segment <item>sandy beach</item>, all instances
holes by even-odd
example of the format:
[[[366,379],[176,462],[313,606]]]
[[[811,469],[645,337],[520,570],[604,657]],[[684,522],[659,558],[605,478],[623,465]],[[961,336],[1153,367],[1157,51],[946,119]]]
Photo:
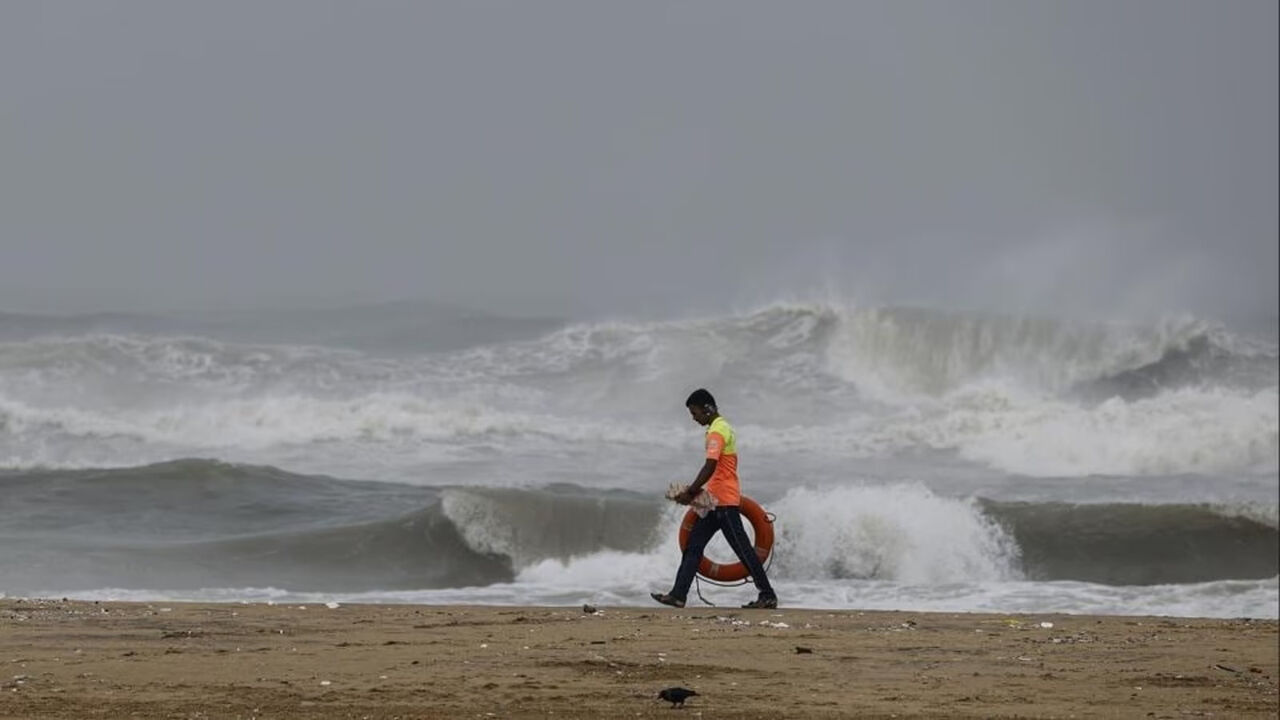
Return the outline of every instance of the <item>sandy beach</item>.
[[[680,685],[698,692],[678,713],[707,718],[939,717],[986,718],[1186,717],[1275,718],[1277,713],[1277,624],[1275,620],[953,614],[804,610],[750,611],[702,606],[683,609],[619,607],[582,608],[130,603],[0,600],[0,718],[303,718],[672,717],[672,705],[657,699],[659,689]]]

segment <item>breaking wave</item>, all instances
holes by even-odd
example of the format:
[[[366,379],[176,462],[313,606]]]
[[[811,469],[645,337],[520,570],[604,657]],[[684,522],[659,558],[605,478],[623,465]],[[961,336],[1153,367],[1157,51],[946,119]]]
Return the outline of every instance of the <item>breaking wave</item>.
[[[192,589],[216,587],[273,587],[299,591],[363,591],[469,587],[517,581],[572,585],[668,575],[673,566],[679,510],[644,495],[563,485],[540,488],[427,488],[296,475],[271,468],[187,460],[129,469],[11,472],[0,477],[9,510],[0,521],[2,593],[17,594],[37,589],[72,591],[99,587]],[[778,539],[771,572],[792,581],[859,579],[925,585],[1026,579],[1140,585],[1274,577],[1278,572],[1276,506],[1239,508],[1187,505],[1013,503],[974,498],[947,498],[913,483],[884,486],[794,489],[765,503],[776,516]],[[708,554],[728,556],[728,549],[712,545]]]

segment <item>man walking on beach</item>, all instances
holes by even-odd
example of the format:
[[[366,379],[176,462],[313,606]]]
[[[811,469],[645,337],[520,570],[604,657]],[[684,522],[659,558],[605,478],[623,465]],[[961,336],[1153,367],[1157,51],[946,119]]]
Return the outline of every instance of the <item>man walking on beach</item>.
[[[719,413],[713,396],[705,389],[699,388],[686,399],[686,406],[695,422],[706,427],[706,459],[695,481],[674,499],[681,504],[690,505],[700,493],[708,493],[714,500],[714,507],[696,521],[690,533],[672,590],[666,594],[650,593],[657,602],[674,607],[684,607],[688,593],[706,546],[717,531],[723,532],[730,546],[746,568],[759,593],[757,599],[743,606],[747,608],[777,608],[777,597],[770,584],[763,566],[743,526],[739,508],[741,495],[737,467],[736,440],[734,430]]]

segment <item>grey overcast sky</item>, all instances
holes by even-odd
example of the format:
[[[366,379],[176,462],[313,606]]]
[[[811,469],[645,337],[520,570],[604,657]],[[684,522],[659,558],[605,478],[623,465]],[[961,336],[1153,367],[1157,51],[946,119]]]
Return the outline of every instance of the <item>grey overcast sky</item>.
[[[1173,311],[1275,315],[1277,303],[1277,3],[1273,0],[908,0],[625,2],[618,0],[331,2],[326,0],[80,1],[13,0],[0,4],[0,309],[47,310],[163,309],[433,298],[521,312],[668,312],[815,297],[1036,311],[1074,309],[1097,314]]]

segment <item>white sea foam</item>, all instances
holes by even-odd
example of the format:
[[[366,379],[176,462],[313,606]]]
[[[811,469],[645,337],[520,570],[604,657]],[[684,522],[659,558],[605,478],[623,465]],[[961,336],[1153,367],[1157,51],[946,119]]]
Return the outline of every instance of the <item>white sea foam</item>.
[[[871,610],[1045,614],[1067,614],[1276,619],[1280,605],[1280,578],[1260,580],[1231,580],[1192,584],[1149,586],[1110,586],[1076,582],[1000,581],[923,586],[881,581],[848,580],[819,583],[776,582],[783,609]],[[112,588],[68,591],[53,587],[33,593],[29,597],[65,597],[81,600],[152,602],[248,602],[316,604],[411,603],[446,605],[469,604],[509,606],[578,606],[588,602],[607,612],[617,606],[655,608],[647,592],[666,588],[666,577],[654,568],[655,580],[620,574],[615,582],[601,583],[593,579],[572,584],[561,581],[545,583],[535,576],[515,582],[479,587],[400,591],[374,590],[356,593],[293,592],[274,588],[208,588],[188,591]],[[699,587],[707,601],[723,607],[734,607],[755,597],[750,584],[735,588]],[[701,600],[691,595],[691,608],[701,607]],[[598,558],[602,566],[608,565],[611,557]]]
[[[70,467],[172,459],[185,453],[251,462],[297,459],[302,446],[321,458],[372,459],[368,471],[404,470],[500,447],[506,452],[573,453],[587,445],[648,447],[667,452],[683,446],[690,434],[678,404],[684,390],[704,384],[716,389],[751,452],[841,458],[889,458],[922,451],[943,451],[1002,472],[1041,476],[1277,472],[1277,386],[1240,384],[1212,374],[1154,393],[1098,402],[1074,399],[1064,388],[1157,363],[1166,353],[1209,342],[1207,361],[1229,353],[1244,358],[1253,383],[1274,367],[1275,347],[1231,335],[1195,319],[1178,319],[1143,328],[894,308],[776,305],[746,315],[660,322],[577,324],[535,339],[429,355],[389,358],[330,348],[237,344],[200,338],[97,335],[0,343],[0,462]]]
[[[857,458],[886,457],[923,450],[953,451],[963,458],[1004,472],[1043,477],[1095,475],[1140,476],[1192,473],[1276,472],[1280,462],[1278,396],[1275,387],[1255,391],[1215,388],[1185,388],[1131,401],[1115,398],[1092,406],[994,383],[968,386],[939,398],[923,398],[877,414],[858,412],[840,421],[819,426],[770,427],[763,425],[741,425],[740,434],[750,437],[754,450],[782,454],[822,453]]]
[[[412,393],[375,393],[349,398],[325,398],[303,395],[265,395],[133,409],[36,406],[0,397],[0,461],[11,467],[53,463],[64,466],[112,465],[223,452],[228,459],[252,460],[280,446],[349,445],[353,451],[418,463],[481,447],[559,452],[586,445],[643,447],[672,452],[693,436],[676,418],[600,421],[594,417],[549,415],[532,410],[533,399],[495,405],[480,393],[431,400]],[[864,458],[887,457],[920,450],[950,450],[965,459],[1006,472],[1045,477],[1101,474],[1141,476],[1186,473],[1275,472],[1280,463],[1278,397],[1274,387],[1254,392],[1213,388],[1187,388],[1129,402],[1118,398],[1090,406],[992,384],[965,388],[943,397],[878,413],[861,412],[815,427],[744,423],[739,426],[745,447],[754,452]]]
[[[886,579],[904,583],[937,584],[983,580],[1003,580],[1017,577],[1018,548],[1010,537],[969,501],[941,497],[914,483],[882,486],[848,486],[825,489],[800,488],[789,492],[771,508],[777,514],[778,552],[775,564],[780,576],[799,578],[845,578]]]
[[[1016,578],[1017,548],[1009,536],[968,501],[943,498],[916,484],[792,490],[768,507],[775,515],[776,552],[770,561],[770,576],[805,581],[858,578],[888,580],[905,583],[941,584],[979,580],[1004,580]],[[589,553],[565,559],[547,559],[522,567],[517,578],[522,582],[578,587],[627,585],[629,578],[671,581],[680,556],[677,528],[684,509],[673,507],[659,528],[656,544],[641,552],[615,552]],[[448,513],[459,521],[470,546],[476,551],[520,555],[505,533],[495,531],[492,519],[456,508]],[[718,534],[705,553],[721,561],[732,562],[734,555]]]
[[[949,427],[962,426],[959,436],[950,441],[963,457],[1012,472],[1042,476],[1107,475],[1163,475],[1185,473],[1209,474],[1252,471],[1276,473],[1278,464],[1277,391],[1273,388],[1252,393],[1202,389],[1176,390],[1151,398],[1128,402],[1115,398],[1090,409],[1056,402],[999,413],[989,413],[980,419],[968,410],[953,411],[944,421]]]
[[[1151,327],[1075,324],[1048,318],[953,314],[923,310],[870,308],[842,312],[826,353],[827,370],[880,396],[897,399],[905,395],[935,395],[996,378],[1052,393],[1077,383],[1158,361],[1165,352],[1208,332],[1211,326],[1193,318],[1171,318]]]
[[[0,398],[0,426],[32,451],[41,440],[56,439],[67,445],[73,440],[92,441],[110,438],[197,454],[226,450],[231,457],[254,457],[253,453],[278,446],[326,444],[378,445],[393,453],[403,445],[456,444],[459,449],[487,445],[547,449],[576,444],[644,444],[651,447],[674,446],[682,437],[653,425],[602,424],[587,418],[557,417],[520,409],[504,409],[462,396],[433,399],[402,393],[374,393],[354,398],[320,398],[302,395],[274,395],[180,404],[158,409],[115,410],[67,407],[43,408]],[[28,454],[13,448],[18,467]],[[125,456],[136,459],[137,453],[129,449]]]

